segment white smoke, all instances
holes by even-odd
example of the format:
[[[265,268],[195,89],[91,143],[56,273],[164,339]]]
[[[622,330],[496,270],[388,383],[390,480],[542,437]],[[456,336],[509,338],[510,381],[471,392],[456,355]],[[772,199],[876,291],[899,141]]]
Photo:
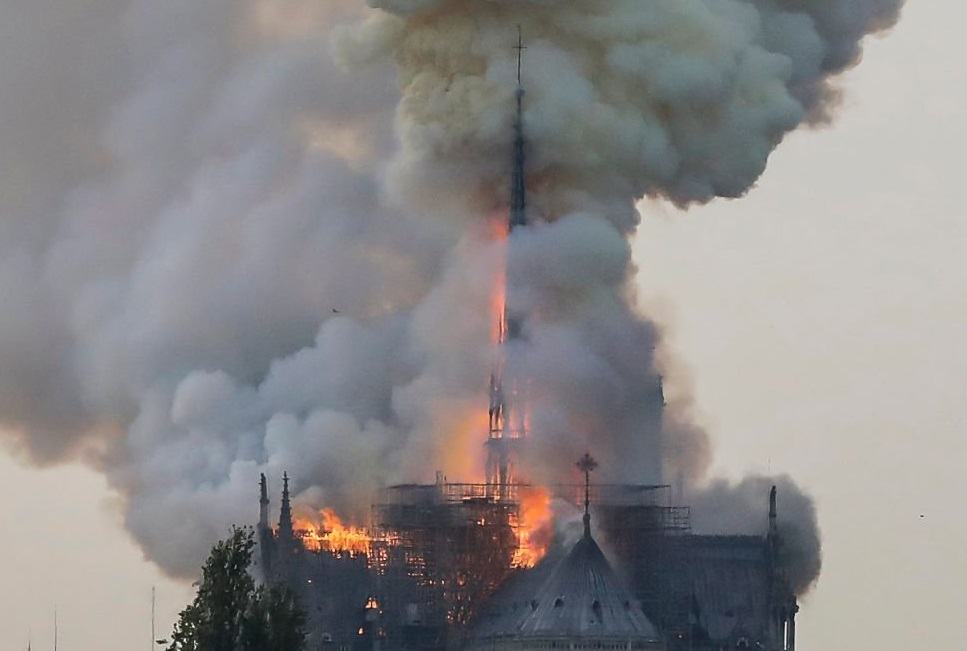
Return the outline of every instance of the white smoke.
[[[391,184],[402,194],[432,203],[442,194],[486,200],[480,189],[502,188],[515,58],[511,26],[519,23],[527,36],[526,65],[528,136],[533,145],[530,172],[542,181],[535,189],[543,217],[550,218],[585,208],[612,219],[623,230],[636,220],[631,203],[643,195],[664,196],[681,205],[744,194],[759,177],[773,148],[808,116],[815,120],[827,114],[836,95],[831,77],[858,59],[860,38],[895,22],[900,0],[839,1],[835,0],[608,0],[553,1],[549,0],[370,0],[389,14],[372,19],[382,25],[344,43],[351,56],[362,59],[364,52],[392,52],[400,68],[403,96],[397,116],[403,146],[391,169]]]
[[[527,311],[526,342],[509,363],[525,368],[533,386],[534,479],[553,476],[590,446],[609,479],[649,482],[681,474],[697,486],[707,466],[707,438],[676,405],[663,416],[657,327],[635,310],[628,236],[639,221],[634,202],[647,194],[684,205],[747,192],[784,134],[804,123],[822,123],[836,104],[835,75],[860,59],[862,38],[895,22],[900,0],[397,0],[364,4],[359,0],[111,0],[94,3],[0,0],[4,13],[0,83],[0,416],[11,446],[32,462],[48,464],[80,458],[101,468],[127,500],[127,524],[148,555],[171,573],[189,574],[228,525],[253,521],[258,472],[293,475],[295,493],[306,506],[338,505],[346,515],[364,513],[374,487],[394,481],[426,481],[439,469],[454,479],[480,473],[487,378],[493,360],[491,298],[503,254],[487,235],[488,222],[507,205],[517,23],[525,34],[524,99],[532,227],[518,236],[508,258],[515,306]]]

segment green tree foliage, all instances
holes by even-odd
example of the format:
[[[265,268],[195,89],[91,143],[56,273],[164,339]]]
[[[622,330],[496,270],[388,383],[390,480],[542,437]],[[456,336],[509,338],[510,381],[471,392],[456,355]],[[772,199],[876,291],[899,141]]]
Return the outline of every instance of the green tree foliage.
[[[203,574],[194,601],[182,611],[175,625],[167,651],[303,651],[305,643],[305,614],[289,591],[285,588],[257,586],[249,571],[254,543],[252,531],[236,528],[230,537],[215,544],[203,568]]]

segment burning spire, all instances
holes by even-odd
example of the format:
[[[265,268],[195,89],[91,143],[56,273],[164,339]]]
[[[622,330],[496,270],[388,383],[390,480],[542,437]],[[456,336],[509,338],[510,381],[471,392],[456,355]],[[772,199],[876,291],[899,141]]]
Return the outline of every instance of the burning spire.
[[[504,359],[500,359],[492,373],[490,383],[489,432],[488,442],[487,484],[497,488],[498,497],[507,497],[507,487],[516,482],[514,461],[520,441],[526,438],[526,423],[522,406],[522,389],[519,377],[504,377]],[[517,62],[516,115],[514,125],[514,145],[510,207],[508,223],[508,244],[516,229],[527,225],[525,177],[525,162],[522,101],[525,93],[521,79],[522,54],[524,50],[520,25],[518,25]],[[521,338],[521,318],[510,311],[507,303],[511,281],[507,277],[497,342],[502,348],[502,355],[506,356],[510,343]]]

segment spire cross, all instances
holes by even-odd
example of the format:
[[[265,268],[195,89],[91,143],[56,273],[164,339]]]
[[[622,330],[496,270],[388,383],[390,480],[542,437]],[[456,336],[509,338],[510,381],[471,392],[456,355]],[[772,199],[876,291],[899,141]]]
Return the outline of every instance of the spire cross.
[[[517,24],[518,36],[518,44],[513,48],[517,50],[518,59],[517,66],[517,77],[518,85],[521,85],[521,79],[522,57],[523,50],[528,48],[522,44],[522,34],[521,25]]]
[[[575,465],[585,476],[585,493],[584,506],[585,510],[583,518],[584,526],[584,535],[590,538],[590,516],[589,512],[590,494],[590,473],[598,467],[598,463],[587,451]]]

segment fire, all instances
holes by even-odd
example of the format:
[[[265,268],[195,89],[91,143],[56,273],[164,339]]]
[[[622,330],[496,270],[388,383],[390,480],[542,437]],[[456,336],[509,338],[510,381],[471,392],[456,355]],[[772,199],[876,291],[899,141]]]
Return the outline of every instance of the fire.
[[[345,525],[332,509],[327,508],[319,511],[320,525],[304,518],[296,519],[296,529],[298,530],[305,548],[311,551],[324,551],[332,553],[343,552],[348,552],[352,554],[369,554],[371,543],[371,537],[364,528]]]
[[[546,489],[537,487],[521,487],[519,492],[520,510],[518,531],[519,539],[519,546],[514,558],[514,566],[526,568],[533,567],[545,554],[550,544],[553,535],[552,524],[551,495]]]
[[[506,303],[506,285],[507,281],[506,272],[506,243],[508,235],[507,215],[503,212],[499,212],[488,222],[491,239],[496,242],[501,242],[501,249],[500,253],[504,263],[498,267],[497,277],[490,298],[490,309],[493,316],[492,322],[491,339],[492,343],[501,343],[504,339],[506,323],[504,321],[504,315]]]
[[[330,551],[349,551],[359,553],[369,553],[371,540],[369,534],[362,528],[345,526],[331,509],[324,509],[320,514],[323,519],[323,526],[328,532],[323,537]]]

